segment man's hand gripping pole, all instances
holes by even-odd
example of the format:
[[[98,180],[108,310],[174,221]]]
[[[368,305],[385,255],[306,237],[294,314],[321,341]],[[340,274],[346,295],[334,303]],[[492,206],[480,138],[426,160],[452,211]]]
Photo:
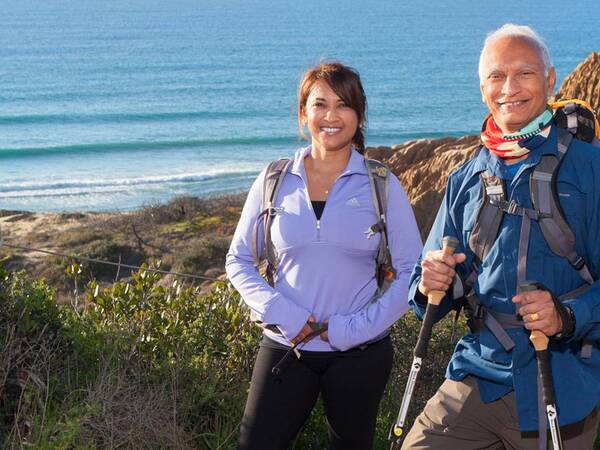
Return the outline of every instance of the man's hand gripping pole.
[[[444,291],[431,290],[427,295],[428,301],[423,321],[421,327],[417,343],[414,350],[414,356],[402,401],[398,416],[396,421],[392,426],[388,438],[392,442],[391,447],[392,450],[399,449],[406,417],[413,392],[422,363],[423,358],[426,356],[428,344],[430,340],[434,323],[437,315],[437,311],[441,302],[445,295]],[[458,245],[458,239],[448,236],[443,238],[443,245],[442,249],[445,254],[452,255]]]

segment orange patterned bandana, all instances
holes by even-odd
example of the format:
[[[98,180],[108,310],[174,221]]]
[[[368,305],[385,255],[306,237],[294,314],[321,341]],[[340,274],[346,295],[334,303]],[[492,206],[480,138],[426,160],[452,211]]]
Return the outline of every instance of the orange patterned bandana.
[[[551,108],[546,110],[518,132],[512,135],[504,135],[490,114],[484,121],[481,136],[481,141],[486,148],[500,158],[505,159],[512,159],[519,158],[529,153],[530,149],[538,146],[548,137],[550,130],[550,126],[553,116]]]

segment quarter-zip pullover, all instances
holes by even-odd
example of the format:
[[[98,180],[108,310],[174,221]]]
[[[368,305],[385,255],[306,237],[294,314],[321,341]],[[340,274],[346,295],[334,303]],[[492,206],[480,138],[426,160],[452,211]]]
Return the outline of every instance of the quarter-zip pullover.
[[[369,303],[377,290],[375,274],[379,235],[369,236],[366,232],[377,220],[364,157],[353,149],[346,168],[336,180],[329,194],[320,219],[316,218],[308,193],[304,159],[311,151],[309,146],[297,151],[289,173],[284,178],[275,206],[279,208],[272,224],[272,242],[277,251],[279,263],[273,288],[261,277],[253,265],[252,239],[253,227],[261,211],[264,171],[258,176],[249,193],[226,260],[227,275],[247,304],[264,323],[277,325],[283,335],[265,331],[271,339],[286,345],[298,334],[312,313],[318,322],[329,320],[329,343],[317,338],[303,345],[303,349],[315,351],[346,350],[385,336],[390,326],[407,311],[408,278],[422,248],[421,240],[410,204],[397,178],[390,175],[387,221],[390,251],[397,276],[388,291],[376,301]],[[264,230],[259,226],[258,242],[262,245]]]

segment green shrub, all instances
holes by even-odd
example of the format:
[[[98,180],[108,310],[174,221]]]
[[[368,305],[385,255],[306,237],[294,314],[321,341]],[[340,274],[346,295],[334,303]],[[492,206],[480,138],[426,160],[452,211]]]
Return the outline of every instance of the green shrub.
[[[1,312],[0,339],[12,349],[2,353],[0,372],[0,417],[4,417],[0,436],[6,448],[19,448],[24,445],[40,448],[113,448],[233,448],[248,385],[254,354],[260,335],[259,330],[248,322],[246,310],[236,292],[226,283],[218,283],[208,295],[201,295],[198,289],[184,286],[178,280],[166,286],[160,284],[162,276],[145,269],[133,274],[131,282],[119,282],[106,289],[92,281],[86,288],[87,305],[81,312],[55,303],[52,291],[44,282],[30,281],[24,273],[2,273],[0,284]],[[69,270],[72,275],[80,274],[80,268],[75,265]],[[8,354],[21,355],[8,361]]]

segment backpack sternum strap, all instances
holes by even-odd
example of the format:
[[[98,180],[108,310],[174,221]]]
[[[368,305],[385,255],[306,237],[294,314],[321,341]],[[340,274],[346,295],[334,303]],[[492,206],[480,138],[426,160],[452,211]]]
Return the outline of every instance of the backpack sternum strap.
[[[496,239],[504,215],[504,211],[496,205],[506,201],[506,188],[504,180],[492,175],[486,170],[479,175],[483,186],[481,203],[474,226],[469,239],[469,246],[481,262],[487,256]]]
[[[526,216],[531,220],[537,221],[541,215],[539,211],[533,209],[525,208],[520,205],[514,200],[508,201],[503,200],[501,201],[490,201],[491,204],[497,207],[506,213],[511,215]]]

